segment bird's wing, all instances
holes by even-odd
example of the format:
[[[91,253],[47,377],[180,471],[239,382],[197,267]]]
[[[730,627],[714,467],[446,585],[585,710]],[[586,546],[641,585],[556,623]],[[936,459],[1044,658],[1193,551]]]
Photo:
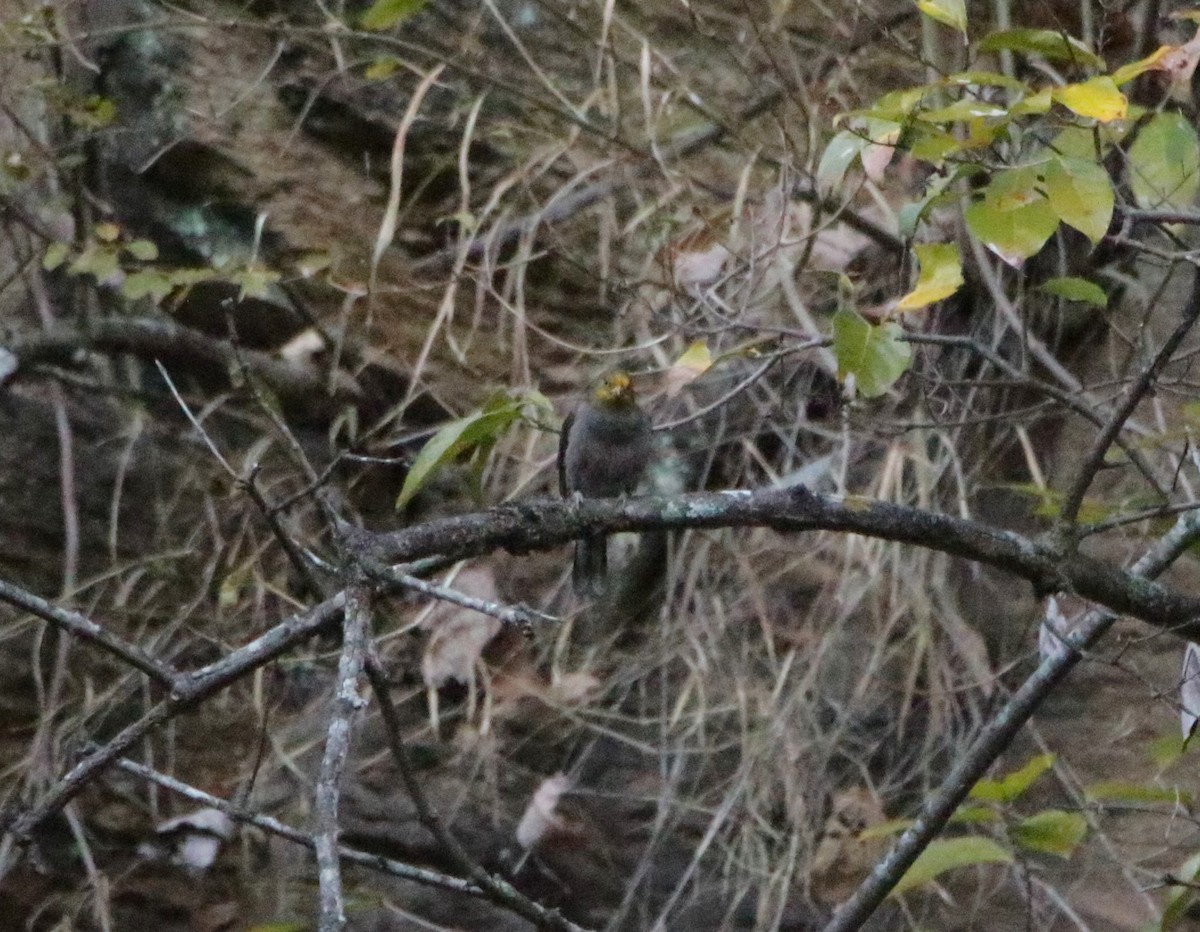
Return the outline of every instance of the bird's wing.
[[[566,457],[569,434],[575,419],[575,413],[573,411],[566,416],[561,427],[557,461],[560,493],[563,498],[567,497],[570,492],[567,481],[566,470]]]

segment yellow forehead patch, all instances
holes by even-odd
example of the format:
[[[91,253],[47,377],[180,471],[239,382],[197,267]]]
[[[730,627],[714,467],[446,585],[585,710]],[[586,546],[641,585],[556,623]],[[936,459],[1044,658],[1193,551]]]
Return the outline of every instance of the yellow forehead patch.
[[[606,381],[611,388],[615,389],[624,390],[629,388],[631,384],[631,380],[627,373],[621,372],[611,374]]]

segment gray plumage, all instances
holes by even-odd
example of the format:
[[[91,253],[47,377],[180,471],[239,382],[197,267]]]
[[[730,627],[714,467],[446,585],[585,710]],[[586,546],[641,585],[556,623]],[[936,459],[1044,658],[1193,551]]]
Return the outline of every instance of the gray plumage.
[[[636,489],[652,456],[651,421],[637,404],[628,375],[617,373],[604,380],[588,399],[580,403],[563,423],[558,459],[560,490],[564,497],[577,493],[584,497],[615,497],[631,493]],[[577,542],[573,573],[574,588],[578,594],[600,595],[603,591],[607,575],[607,538],[603,535],[590,535]]]

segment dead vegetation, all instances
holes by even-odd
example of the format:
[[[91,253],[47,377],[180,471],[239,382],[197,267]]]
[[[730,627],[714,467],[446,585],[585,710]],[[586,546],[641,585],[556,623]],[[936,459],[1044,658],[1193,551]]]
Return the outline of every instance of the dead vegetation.
[[[24,602],[0,614],[1,910],[15,928],[268,929],[279,923],[332,928],[341,909],[351,928],[820,929],[888,847],[861,830],[915,810],[1034,664],[1041,608],[1025,581],[927,547],[840,532],[698,527],[623,541],[620,585],[594,605],[571,599],[567,550],[404,565],[386,584],[370,577],[362,537],[549,494],[557,439],[548,412],[515,419],[484,448],[439,471],[403,511],[393,507],[419,448],[444,422],[479,409],[501,391],[542,391],[561,412],[588,377],[617,361],[636,370],[662,441],[648,492],[796,487],[970,518],[1033,535],[1113,406],[1180,317],[1179,274],[1151,253],[1110,255],[1094,270],[1127,288],[1110,310],[1076,324],[977,254],[968,287],[910,327],[916,362],[897,387],[876,401],[848,398],[827,333],[849,286],[864,313],[906,291],[913,276],[895,216],[926,180],[917,162],[901,159],[832,197],[813,181],[834,117],[917,81],[935,48],[915,6],[897,3],[739,5],[432,1],[384,33],[356,29],[365,3],[31,4],[0,19],[3,238],[0,374],[0,577],[80,612],[169,669],[160,675],[73,639]],[[1194,845],[1190,813],[1162,802],[1110,818],[1082,789],[1103,779],[1189,788],[1143,752],[1177,717],[1178,643],[1129,621],[1010,754],[1014,768],[1042,745],[1061,754],[1042,802],[1088,813],[1091,837],[1075,858],[986,867],[882,908],[878,928],[1137,928],[1161,907],[1146,891]],[[1190,394],[1189,343],[1119,436],[1127,457],[1089,492],[1117,512],[1193,502],[1194,463],[1175,425]],[[1169,509],[1085,545],[1115,567],[1160,532]],[[228,816],[196,831],[170,820],[195,808]],[[371,649],[346,648],[356,623]],[[1189,592],[1186,558],[1172,582]],[[958,235],[951,210],[933,220]]]

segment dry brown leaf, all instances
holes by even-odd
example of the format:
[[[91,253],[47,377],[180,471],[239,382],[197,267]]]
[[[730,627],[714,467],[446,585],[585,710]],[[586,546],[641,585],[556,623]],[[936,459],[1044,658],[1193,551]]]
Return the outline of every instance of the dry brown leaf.
[[[523,848],[530,849],[549,834],[563,826],[563,821],[555,812],[561,798],[570,786],[570,779],[561,773],[543,780],[533,795],[516,829],[516,839]]]
[[[859,787],[841,791],[833,797],[831,814],[827,820],[810,867],[812,890],[817,899],[827,905],[839,904],[849,897],[883,854],[887,846],[887,838],[859,838],[864,829],[885,821],[885,815],[879,799],[866,788]]]
[[[474,672],[485,647],[500,630],[503,624],[495,618],[450,602],[441,602],[433,609],[424,625],[431,633],[422,658],[422,674],[427,688],[436,689],[451,681],[470,683],[474,681]],[[490,569],[484,566],[471,566],[462,570],[453,581],[455,589],[465,595],[488,602],[496,602],[498,598],[494,577]]]

